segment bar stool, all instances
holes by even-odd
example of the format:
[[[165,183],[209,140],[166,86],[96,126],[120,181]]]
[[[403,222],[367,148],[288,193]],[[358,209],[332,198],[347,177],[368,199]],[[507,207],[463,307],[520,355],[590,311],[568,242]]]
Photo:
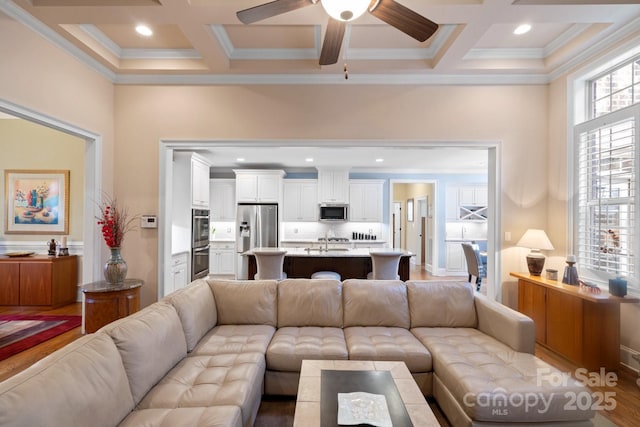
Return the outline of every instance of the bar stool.
[[[341,281],[341,276],[339,273],[332,271],[320,271],[313,273],[311,276],[312,279],[331,279]]]
[[[402,252],[392,251],[378,251],[374,252],[369,252],[372,260],[372,271],[367,275],[367,279],[380,280],[399,280],[400,278],[398,273],[398,269]]]
[[[260,249],[252,251],[256,259],[257,271],[253,279],[260,280],[270,279],[281,280],[286,279],[287,275],[283,272],[284,257],[287,252],[286,250],[270,249]]]

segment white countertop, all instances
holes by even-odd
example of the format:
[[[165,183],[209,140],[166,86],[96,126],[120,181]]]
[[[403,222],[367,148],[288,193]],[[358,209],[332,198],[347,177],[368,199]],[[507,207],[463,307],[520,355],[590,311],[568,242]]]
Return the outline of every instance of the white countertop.
[[[346,241],[338,241],[330,240],[329,243],[330,245],[333,244],[343,245],[355,243],[368,243],[381,244],[388,243],[384,240],[379,239],[373,240],[356,240],[350,239]],[[324,243],[324,242],[317,239],[284,239],[280,241],[284,244],[289,243],[311,243],[315,244]]]
[[[329,251],[319,251],[318,249],[308,250],[304,248],[278,247],[280,248],[255,248],[242,254],[243,255],[253,255],[253,252],[258,250],[263,251],[287,251],[285,256],[290,257],[362,257],[369,256],[371,252],[386,253],[392,252],[395,253],[400,253],[404,256],[414,256],[415,254],[409,251],[403,250],[395,250],[387,248],[376,248],[372,249],[366,248],[359,248],[329,249]]]

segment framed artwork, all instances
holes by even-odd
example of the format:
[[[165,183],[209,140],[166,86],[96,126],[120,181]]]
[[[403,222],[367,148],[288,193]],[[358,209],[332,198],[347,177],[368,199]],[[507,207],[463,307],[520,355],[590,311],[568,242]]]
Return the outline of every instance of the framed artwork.
[[[69,234],[69,170],[5,170],[5,195],[6,199],[5,208],[6,223],[5,232],[9,234]]]
[[[412,199],[408,199],[407,202],[407,221],[409,222],[413,222],[414,220],[414,200]]]

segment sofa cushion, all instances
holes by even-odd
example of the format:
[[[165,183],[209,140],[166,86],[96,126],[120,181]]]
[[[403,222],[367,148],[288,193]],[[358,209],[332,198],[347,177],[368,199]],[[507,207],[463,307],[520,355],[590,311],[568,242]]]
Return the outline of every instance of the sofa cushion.
[[[157,302],[134,314],[105,326],[102,330],[111,336],[119,351],[129,380],[132,395],[136,403],[177,363],[186,356],[186,341],[181,322],[175,309],[169,304]]]
[[[212,291],[207,282],[201,279],[193,282],[186,287],[179,290],[169,295],[165,300],[175,308],[181,321],[187,342],[187,351],[192,351],[195,346],[205,334],[215,326],[217,321],[217,313]]]
[[[344,334],[341,328],[305,326],[307,327],[286,327],[278,329],[270,343],[266,355],[267,369],[278,371],[300,372],[302,359],[339,360],[348,360],[348,353]]]
[[[219,325],[205,335],[189,355],[211,355],[247,352],[265,354],[268,346],[274,334],[275,330],[274,326],[264,325]]]
[[[343,282],[343,293],[344,327],[357,326],[377,326],[396,327],[408,329],[410,325],[410,321],[406,286],[404,282],[393,280],[372,280],[350,279]]]
[[[243,427],[240,408],[236,406],[215,406],[206,408],[183,408],[167,409],[165,408],[137,410],[131,413],[118,427],[138,427],[142,426],[149,427]]]
[[[396,361],[404,361],[411,373],[431,372],[432,368],[432,358],[430,353],[407,329],[390,327],[350,327],[344,329],[345,337],[350,360],[373,360]]]
[[[411,328],[422,327],[469,327],[473,328],[477,326],[477,319],[474,302],[474,291],[470,284],[465,282],[439,281],[407,281],[407,289],[411,322]]]
[[[531,354],[513,351],[510,347],[475,329],[469,328],[416,328],[411,331],[429,350],[433,356],[434,373],[449,391],[470,418],[475,421],[499,422],[524,423],[534,418],[538,422],[555,422],[590,419],[594,414],[591,409],[582,410],[577,407],[566,411],[565,407],[572,404],[572,399],[584,392],[591,396],[588,389],[575,380],[567,378],[565,385],[557,380],[566,378],[561,372]]]
[[[36,363],[26,370],[0,383],[0,425],[10,427],[39,426],[43,427],[74,426],[85,426],[104,427],[116,425],[133,409],[134,404],[125,370],[117,348],[109,336],[100,332],[80,338]]]
[[[247,280],[243,281],[229,280],[208,280],[214,295],[218,317],[218,324],[223,325],[270,325],[274,327],[277,325],[277,280]]]
[[[234,405],[240,407],[244,426],[257,410],[260,402],[263,379],[265,372],[265,362],[264,355],[259,353],[243,353],[241,354],[225,354],[221,355],[188,357],[184,359],[174,368],[154,387],[150,391],[138,405],[138,409],[161,408],[200,407]]]
[[[312,326],[341,328],[343,323],[342,294],[342,282],[335,280],[289,279],[278,283],[278,328],[285,327]]]

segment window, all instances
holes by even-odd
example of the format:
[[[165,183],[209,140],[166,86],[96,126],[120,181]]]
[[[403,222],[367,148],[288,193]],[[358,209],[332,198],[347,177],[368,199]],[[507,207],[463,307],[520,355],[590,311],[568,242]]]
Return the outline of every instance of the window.
[[[590,117],[595,118],[624,108],[640,102],[640,57],[636,57],[598,76],[590,81],[590,87],[591,99],[589,113],[590,111]]]
[[[638,108],[634,107],[606,115],[577,126],[577,181],[578,185],[576,243],[578,263],[581,267],[581,273],[592,279],[600,280],[621,275],[636,283],[638,260],[638,235],[636,217],[638,209],[637,185],[638,153],[637,146]]]

